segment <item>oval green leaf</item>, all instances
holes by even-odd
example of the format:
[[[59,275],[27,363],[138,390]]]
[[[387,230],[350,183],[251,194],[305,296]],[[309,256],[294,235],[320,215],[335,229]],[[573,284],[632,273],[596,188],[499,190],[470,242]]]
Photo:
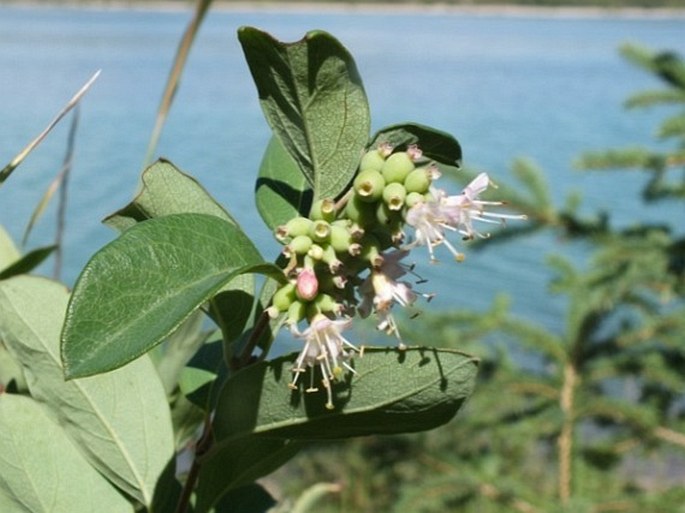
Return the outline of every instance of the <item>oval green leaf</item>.
[[[59,337],[68,300],[68,292],[62,284],[38,277],[19,276],[0,283],[0,336],[14,357],[23,367],[31,394],[48,408],[93,466],[118,487],[145,505],[150,506],[155,488],[166,465],[175,456],[170,414],[162,384],[156,371],[148,358],[142,358],[116,371],[90,378],[65,381],[59,355]]]
[[[237,227],[218,217],[204,214],[178,214],[151,219],[131,227],[118,238],[97,252],[86,265],[77,281],[68,307],[61,339],[65,375],[69,378],[88,376],[117,368],[145,353],[174,331],[192,312],[213,296],[236,276],[245,272],[279,273],[273,265],[263,263],[257,250],[247,236]]]
[[[257,436],[249,436],[237,439],[223,445],[220,451],[211,453],[211,457],[202,460],[197,487],[195,513],[207,513],[227,492],[246,485],[276,470],[299,452],[303,445],[301,442],[279,438],[268,438]]]
[[[315,199],[337,196],[347,187],[355,173],[364,147],[368,139],[370,126],[369,108],[363,85],[352,56],[337,39],[323,31],[308,32],[302,40],[288,44],[280,42],[265,32],[249,27],[242,27],[237,33],[258,91],[261,104],[267,120],[275,134],[298,165],[314,192]]]
[[[312,201],[312,191],[300,169],[278,138],[272,137],[266,149],[260,167],[259,174],[256,184],[256,202],[259,213],[268,227],[273,230],[299,215],[308,216]]]
[[[446,166],[461,167],[462,153],[461,146],[453,136],[443,131],[415,123],[405,123],[386,127],[378,131],[372,138],[371,147],[376,146],[381,143],[389,143],[398,148],[405,148],[410,145],[417,144],[422,151],[424,156]]]
[[[57,247],[54,245],[38,248],[29,252],[4,269],[0,270],[0,281],[21,274],[27,274],[40,265]]]
[[[455,351],[431,348],[411,348],[402,351],[395,349],[367,348],[363,356],[354,360],[355,375],[348,375],[346,381],[333,384],[335,410],[325,409],[326,394],[322,387],[314,394],[288,388],[295,354],[251,366],[233,376],[226,382],[218,404],[214,425],[218,448],[236,438],[250,433],[273,437],[300,439],[336,439],[374,434],[386,434],[427,430],[443,424],[450,420],[473,391],[478,363],[476,358]],[[309,376],[302,376],[301,381],[309,383]],[[314,383],[320,383],[321,376],[317,375]]]
[[[143,171],[141,178],[142,184],[141,190],[131,203],[106,218],[103,223],[121,232],[137,223],[155,217],[183,213],[201,213],[213,215],[224,219],[233,224],[237,224],[233,218],[204,188],[196,179],[180,170],[170,161],[164,159],[160,159]]]
[[[57,423],[49,417],[41,406],[29,397],[0,393],[0,508],[3,513],[72,513],[81,512],[124,513],[133,511],[132,505],[108,483],[85,459]]]

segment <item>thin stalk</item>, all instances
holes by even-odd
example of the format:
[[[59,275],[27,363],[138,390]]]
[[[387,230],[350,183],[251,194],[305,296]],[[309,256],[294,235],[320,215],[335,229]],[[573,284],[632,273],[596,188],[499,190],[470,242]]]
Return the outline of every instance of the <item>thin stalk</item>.
[[[147,167],[152,161],[162,130],[167,118],[176,92],[191,48],[195,37],[213,0],[197,0],[194,15],[183,36],[179,44],[175,58],[162,96],[155,123],[147,149],[143,167]]]
[[[654,429],[654,435],[659,438],[663,440],[680,446],[685,448],[685,434],[681,433],[665,427],[661,426]]]
[[[12,173],[23,161],[45,138],[49,133],[71,109],[75,107],[83,96],[89,89],[100,74],[99,69],[81,88],[69,101],[57,115],[39,135],[33,140],[0,171],[0,187]]]
[[[575,419],[574,410],[575,389],[578,376],[575,366],[572,362],[567,362],[564,367],[562,388],[560,395],[560,406],[563,416],[563,422],[561,431],[558,440],[558,454],[559,468],[558,477],[559,497],[562,505],[568,504],[572,493],[572,468],[573,436]]]
[[[53,274],[54,279],[59,280],[61,274],[63,259],[63,244],[66,221],[66,210],[68,199],[68,184],[73,162],[74,147],[79,118],[79,106],[77,105],[74,110],[68,136],[67,147],[63,164],[61,171],[61,181],[59,189],[59,197],[57,209],[57,222],[55,238],[55,243],[56,247]]]
[[[212,418],[210,414],[206,415],[202,434],[197,443],[192,463],[185,482],[176,508],[175,513],[186,513],[198,478],[201,465],[201,458],[210,449],[213,442],[212,429]],[[238,370],[250,364],[250,359],[251,353],[260,338],[262,333],[268,326],[269,316],[264,311],[258,319],[249,340],[240,356],[231,360],[231,370]]]
[[[187,513],[190,502],[199,474],[201,464],[200,459],[209,449],[212,444],[212,430],[211,415],[206,415],[202,434],[196,446],[194,457],[175,510],[175,513]]]

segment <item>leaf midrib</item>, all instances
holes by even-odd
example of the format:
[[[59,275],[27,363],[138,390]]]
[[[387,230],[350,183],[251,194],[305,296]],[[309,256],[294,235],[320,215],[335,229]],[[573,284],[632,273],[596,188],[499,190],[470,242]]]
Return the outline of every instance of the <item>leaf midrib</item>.
[[[381,401],[361,407],[341,412],[336,416],[339,418],[345,415],[365,413],[400,402],[429,388],[443,379],[439,376],[422,386],[409,390],[402,395],[391,401]],[[221,440],[218,445],[220,446],[224,444],[251,434],[261,434],[287,427],[295,427],[311,421],[319,420],[319,418],[315,419],[297,417],[301,420],[294,422],[287,420],[263,424],[252,431],[233,434]],[[449,376],[459,369],[467,365],[477,362],[477,359],[465,357],[461,362],[451,368],[444,376]]]
[[[91,407],[101,425],[110,436],[124,458],[125,462],[131,471],[138,488],[141,492],[146,505],[151,504],[151,498],[146,488],[143,480],[137,470],[129,453],[125,448],[123,442],[116,434],[108,423],[104,421],[104,415],[86,392],[80,381],[76,379],[71,381],[74,386]],[[15,314],[21,319],[24,324],[40,343],[44,350],[51,358],[56,365],[58,369],[63,370],[60,359],[45,345],[42,338],[27,321],[24,316],[13,307]],[[70,433],[69,429],[65,429],[65,432]],[[147,430],[147,423],[144,422],[145,426]],[[59,411],[61,418],[63,414]],[[7,300],[7,295],[3,294]],[[12,305],[11,301],[7,301]],[[27,347],[25,343],[21,343]],[[148,450],[146,445],[145,450]]]

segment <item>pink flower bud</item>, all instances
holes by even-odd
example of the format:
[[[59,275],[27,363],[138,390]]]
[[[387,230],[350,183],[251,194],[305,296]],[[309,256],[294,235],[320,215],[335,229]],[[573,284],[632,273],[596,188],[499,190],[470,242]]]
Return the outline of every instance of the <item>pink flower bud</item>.
[[[318,280],[314,271],[312,268],[303,268],[297,276],[296,285],[296,289],[298,298],[304,301],[312,301],[318,295]]]

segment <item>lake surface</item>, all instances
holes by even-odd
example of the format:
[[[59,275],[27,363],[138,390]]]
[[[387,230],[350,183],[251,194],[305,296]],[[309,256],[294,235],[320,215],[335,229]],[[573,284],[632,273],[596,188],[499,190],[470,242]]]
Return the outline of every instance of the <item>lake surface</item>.
[[[608,208],[618,224],[626,225],[644,218],[683,218],[682,206],[667,205],[637,212],[641,175],[581,173],[572,169],[572,161],[582,150],[650,143],[657,122],[666,111],[624,112],[621,103],[630,94],[659,84],[656,80],[622,60],[616,48],[627,41],[685,53],[685,19],[634,19],[609,15],[596,17],[506,16],[450,13],[306,12],[234,10],[210,12],[196,42],[158,151],[197,179],[232,212],[268,259],[280,249],[255,213],[252,196],[254,180],[269,133],[235,34],[240,25],[254,25],[285,41],[298,39],[309,29],[325,29],[340,39],[355,57],[371,104],[373,131],[390,124],[412,120],[453,133],[463,145],[466,166],[488,171],[495,181],[508,182],[511,159],[526,155],[547,171],[553,197],[561,203],[570,190],[583,191],[585,212]],[[40,132],[73,93],[99,68],[103,73],[82,104],[68,209],[64,279],[71,284],[91,254],[115,236],[99,220],[130,201],[134,193],[161,93],[182,31],[190,18],[189,12],[79,9],[32,9],[0,7],[0,161],[3,165]],[[547,296],[548,273],[543,264],[546,255],[556,251],[580,260],[583,248],[541,234],[480,252],[468,251],[464,264],[425,265],[421,251],[415,255],[421,275],[430,280],[423,290],[439,293],[434,305],[440,308],[486,308],[499,290],[513,295],[513,311],[554,328],[562,327],[563,300]],[[0,222],[18,240],[39,198],[62,163],[69,123],[62,123],[0,189]],[[28,248],[49,243],[54,233],[52,217],[45,216],[31,235]]]

